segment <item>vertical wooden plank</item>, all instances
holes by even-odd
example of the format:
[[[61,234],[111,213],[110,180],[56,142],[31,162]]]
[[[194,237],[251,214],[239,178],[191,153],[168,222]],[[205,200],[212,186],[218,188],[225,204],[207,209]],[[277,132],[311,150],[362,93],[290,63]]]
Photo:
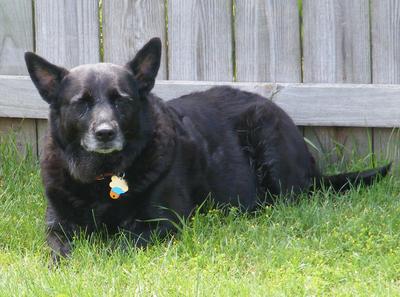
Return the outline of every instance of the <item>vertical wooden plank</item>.
[[[52,62],[69,68],[86,63],[94,63],[99,62],[100,58],[99,27],[98,0],[77,0],[73,1],[59,0],[35,0],[36,43],[36,52]]]
[[[373,79],[373,83],[390,84],[396,84],[400,83],[400,10],[400,2],[396,0],[371,0],[371,23],[372,51],[373,71],[372,75]]]
[[[268,0],[264,1],[252,0],[236,0],[235,35],[236,64],[237,76],[237,81],[257,81],[280,82],[301,82],[301,57],[300,34],[299,13],[297,0]]]
[[[24,52],[33,50],[33,32],[32,9],[32,5],[31,1],[21,0],[2,0],[0,7],[0,74],[14,75],[26,75],[27,72],[23,58]]]
[[[400,83],[400,2],[396,0],[371,0],[371,27],[372,49],[372,59],[373,63],[372,72],[373,83],[396,84]],[[373,132],[374,134],[374,151],[379,159],[384,159],[388,158],[396,161],[396,168],[399,169],[400,154],[399,153],[400,137],[398,130],[388,129],[379,129],[375,128]]]
[[[372,129],[361,128],[329,127],[306,127],[304,135],[309,140],[318,148],[310,147],[310,150],[314,156],[318,158],[321,167],[325,167],[329,164],[333,164],[342,165],[344,170],[349,160],[352,160],[354,156],[356,159],[362,156],[372,155],[373,147]]]
[[[167,79],[166,54],[166,29],[165,6],[164,0],[139,0],[135,1],[125,0],[118,1],[108,0],[103,0],[103,27],[104,49],[104,61],[123,65],[133,58],[135,54],[147,41],[153,37],[159,37],[163,42],[162,60],[157,79]]]
[[[36,46],[36,52],[53,63],[71,68],[81,64],[90,63],[96,63],[100,61],[99,24],[98,0],[78,0],[74,1],[58,0],[35,0]],[[39,151],[41,149],[43,134],[45,130],[46,121],[37,120],[38,135],[37,135]]]
[[[6,118],[0,118],[0,137],[1,137],[7,134],[12,135],[12,137],[15,137],[15,142],[18,149],[22,154],[27,154],[27,146],[31,150],[33,155],[37,156],[37,139],[36,124],[34,119],[28,119]]]
[[[381,128],[374,128],[374,151],[376,154],[378,160],[383,161],[394,161],[393,171],[398,174],[400,173],[400,168],[399,164],[400,160],[400,130],[395,128],[392,129],[388,128],[385,129]]]
[[[232,37],[232,2],[223,0],[168,0],[168,31],[169,45],[168,50],[169,78],[177,80],[200,80],[233,81]]]
[[[371,83],[371,78],[369,12],[369,0],[303,0],[303,16],[304,26],[303,51],[304,57],[303,72],[303,81],[308,82],[329,83],[327,82]],[[330,128],[319,127],[305,129],[305,136],[318,146],[321,152],[334,152],[338,143],[343,145],[344,152],[351,152],[355,149],[362,155],[369,154],[368,135],[372,132],[367,129],[339,128],[341,127]],[[338,155],[334,153],[329,161],[335,161],[342,158],[340,151]],[[352,140],[343,143],[344,138]],[[345,157],[349,155],[345,153]]]
[[[310,82],[367,83],[371,82],[369,15],[369,0],[303,0],[304,37],[303,47],[304,57],[304,82]]]
[[[38,155],[40,156],[44,147],[45,141],[45,137],[47,133],[48,127],[48,120],[38,119],[36,120],[37,134],[37,139],[38,145],[37,147],[38,151]]]
[[[0,74],[15,75],[26,75],[27,73],[24,58],[24,52],[34,50],[33,34],[32,5],[32,1],[20,0],[2,0],[0,7]],[[14,134],[17,147],[25,155],[27,146],[31,146],[33,154],[37,154],[37,141],[35,120],[28,119],[4,118],[0,118],[0,135],[10,134]]]

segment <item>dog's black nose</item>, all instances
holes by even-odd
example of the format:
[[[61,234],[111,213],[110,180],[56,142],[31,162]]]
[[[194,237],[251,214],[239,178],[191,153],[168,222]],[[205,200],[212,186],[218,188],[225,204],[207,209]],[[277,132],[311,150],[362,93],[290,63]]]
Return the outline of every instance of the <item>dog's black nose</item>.
[[[112,141],[116,136],[116,132],[113,128],[109,127],[101,127],[101,128],[96,130],[95,132],[95,136],[98,141],[107,142]]]

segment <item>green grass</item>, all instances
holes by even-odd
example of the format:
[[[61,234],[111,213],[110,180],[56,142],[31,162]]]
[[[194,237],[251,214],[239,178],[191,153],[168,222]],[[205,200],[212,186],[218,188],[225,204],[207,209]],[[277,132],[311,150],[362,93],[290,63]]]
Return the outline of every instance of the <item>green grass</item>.
[[[156,243],[147,250],[130,249],[126,251],[111,249],[111,242],[102,242],[98,238],[78,239],[71,259],[55,269],[49,269],[49,251],[45,244],[44,227],[45,202],[37,165],[33,157],[21,158],[11,144],[2,142],[0,149],[0,296],[301,296],[306,295],[357,296],[400,296],[400,198],[400,182],[393,177],[389,178],[370,188],[357,188],[340,197],[329,192],[318,193],[309,198],[305,197],[297,204],[278,203],[276,207],[263,209],[257,215],[241,214],[233,208],[226,216],[216,209],[206,214],[197,214],[185,224],[181,233],[177,237],[166,242]]]

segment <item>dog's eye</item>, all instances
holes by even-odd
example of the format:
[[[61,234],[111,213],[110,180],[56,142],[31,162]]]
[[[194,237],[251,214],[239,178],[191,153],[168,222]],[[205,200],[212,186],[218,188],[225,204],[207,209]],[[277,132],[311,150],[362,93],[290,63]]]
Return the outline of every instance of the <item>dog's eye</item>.
[[[89,99],[84,97],[75,101],[73,104],[77,114],[81,117],[82,117],[87,113],[90,108],[91,103]]]
[[[122,110],[133,102],[133,99],[129,97],[123,97],[119,96],[121,97],[116,98],[113,100],[114,104],[117,109],[121,109]]]
[[[119,96],[119,97],[115,99],[115,101],[128,102],[133,101],[133,99],[131,97],[127,96]]]

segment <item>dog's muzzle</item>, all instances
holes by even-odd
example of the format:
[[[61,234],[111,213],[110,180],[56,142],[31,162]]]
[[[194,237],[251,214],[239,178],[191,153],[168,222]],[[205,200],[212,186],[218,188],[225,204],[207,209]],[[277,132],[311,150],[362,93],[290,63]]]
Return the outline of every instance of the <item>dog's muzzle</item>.
[[[116,121],[110,122],[104,122],[98,125],[91,127],[81,140],[81,144],[84,149],[90,152],[94,152],[98,153],[105,154],[111,153],[117,151],[121,151],[123,147],[124,139]]]

